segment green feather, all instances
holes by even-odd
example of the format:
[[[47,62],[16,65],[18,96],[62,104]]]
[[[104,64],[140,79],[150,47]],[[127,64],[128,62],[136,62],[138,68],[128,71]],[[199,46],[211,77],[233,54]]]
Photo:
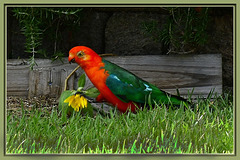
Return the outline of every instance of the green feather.
[[[180,105],[182,101],[186,101],[186,100],[182,98],[177,96],[171,95],[161,90],[155,86],[149,83],[138,77],[132,73],[110,62],[106,60],[102,59],[103,63],[105,64],[103,68],[109,75],[107,79],[106,80],[106,84],[111,91],[120,99],[124,102],[128,102],[131,101],[139,103],[143,103],[147,102],[149,96],[151,96],[152,102],[154,101],[164,103],[169,103],[169,99],[173,105]]]

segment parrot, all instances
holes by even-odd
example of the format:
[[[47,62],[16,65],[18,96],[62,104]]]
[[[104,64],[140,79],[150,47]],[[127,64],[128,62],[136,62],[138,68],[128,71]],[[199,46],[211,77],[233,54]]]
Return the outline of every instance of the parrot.
[[[101,102],[105,101],[111,104],[115,107],[121,112],[129,112],[127,111],[135,112],[137,108],[141,108],[138,106],[146,106],[146,103],[149,103],[149,95],[151,99],[151,103],[157,102],[167,104],[171,103],[171,104],[180,106],[181,102],[187,102],[187,100],[179,96],[172,95],[160,89],[154,85],[144,80],[127,70],[111,62],[106,60],[97,54],[95,51],[88,47],[84,46],[77,46],[72,48],[69,53],[68,59],[69,63],[77,63],[84,71],[94,86],[99,90],[100,94],[96,97],[96,101]]]

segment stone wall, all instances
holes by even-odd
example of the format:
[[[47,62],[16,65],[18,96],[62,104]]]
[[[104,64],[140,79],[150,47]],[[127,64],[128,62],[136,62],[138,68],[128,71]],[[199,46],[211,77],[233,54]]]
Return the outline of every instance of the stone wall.
[[[143,27],[143,23],[147,21],[157,21],[158,27],[162,27],[161,25],[166,22],[166,15],[163,15],[157,12],[115,12],[109,19],[106,25],[105,32],[105,52],[110,53],[121,55],[140,55],[159,54],[163,54],[163,48],[162,43],[153,40],[152,37],[145,35]]]
[[[62,38],[58,45],[61,51],[67,56],[70,49],[77,45],[87,45],[98,53],[113,53],[119,55],[141,55],[162,54],[166,54],[168,49],[159,42],[153,40],[151,36],[147,35],[143,32],[142,23],[153,20],[157,21],[160,28],[165,24],[168,15],[167,12],[160,8],[84,8],[80,26],[77,31],[65,27],[61,28],[60,27]],[[207,31],[209,39],[206,45],[197,49],[194,54],[201,54],[205,53],[210,54],[223,54],[223,89],[232,91],[233,81],[233,8],[212,8],[209,17],[209,23]],[[27,58],[30,54],[24,53],[24,46],[25,40],[23,35],[21,34],[19,25],[10,9],[8,11],[8,35],[8,58]],[[52,43],[48,37],[44,37],[42,47],[48,48],[47,46]]]

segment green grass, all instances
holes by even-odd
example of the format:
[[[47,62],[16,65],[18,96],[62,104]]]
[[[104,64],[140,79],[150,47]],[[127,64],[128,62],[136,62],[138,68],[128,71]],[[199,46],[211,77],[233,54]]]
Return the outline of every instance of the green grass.
[[[147,110],[139,110],[137,114],[130,113],[124,114],[117,114],[117,112],[111,112],[110,116],[104,116],[99,114],[94,117],[87,116],[82,116],[81,113],[74,113],[67,121],[62,118],[61,114],[58,110],[53,108],[50,113],[45,107],[26,110],[27,106],[22,106],[21,114],[14,114],[9,111],[7,112],[6,151],[8,153],[100,153],[233,153],[233,106],[231,98],[227,94],[224,96],[219,96],[212,102],[208,99],[203,100],[199,99],[195,102],[199,105],[193,109],[184,109],[184,107],[177,109],[168,109],[164,106],[158,106],[153,109]]]

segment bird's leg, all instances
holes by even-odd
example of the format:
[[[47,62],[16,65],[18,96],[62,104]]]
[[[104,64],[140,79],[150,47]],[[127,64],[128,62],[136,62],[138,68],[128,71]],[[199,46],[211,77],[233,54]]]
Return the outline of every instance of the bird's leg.
[[[96,101],[98,102],[102,102],[106,100],[105,99],[101,93],[96,97]]]

